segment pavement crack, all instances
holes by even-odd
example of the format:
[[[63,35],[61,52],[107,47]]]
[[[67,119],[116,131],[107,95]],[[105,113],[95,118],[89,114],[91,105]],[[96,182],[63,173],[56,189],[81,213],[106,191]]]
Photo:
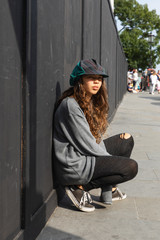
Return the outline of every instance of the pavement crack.
[[[140,219],[138,209],[136,202],[136,200],[134,198],[134,203],[137,217],[138,221]]]
[[[158,181],[160,180],[154,168],[153,167],[153,171]]]
[[[148,160],[150,160],[149,156],[145,151],[146,157],[147,155]]]

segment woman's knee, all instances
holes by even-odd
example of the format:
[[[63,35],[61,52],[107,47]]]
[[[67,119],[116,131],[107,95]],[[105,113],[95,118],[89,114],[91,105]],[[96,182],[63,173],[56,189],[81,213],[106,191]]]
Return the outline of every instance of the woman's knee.
[[[122,133],[121,135],[120,133],[120,138],[123,139],[128,139],[132,137],[132,135],[128,133]]]
[[[130,174],[130,179],[134,178],[137,174],[138,172],[138,164],[135,160],[131,159],[130,160],[130,172],[129,176]]]
[[[128,133],[122,133],[124,134],[120,134],[120,138],[123,140],[124,139],[126,143],[130,144],[130,146],[131,144],[133,149],[134,144],[134,139],[132,135]]]

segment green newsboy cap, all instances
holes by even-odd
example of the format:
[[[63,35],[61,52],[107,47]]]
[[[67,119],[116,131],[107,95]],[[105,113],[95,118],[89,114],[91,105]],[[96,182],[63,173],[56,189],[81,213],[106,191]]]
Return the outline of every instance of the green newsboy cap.
[[[108,76],[105,71],[103,67],[94,59],[87,59],[79,61],[73,70],[70,76],[70,85],[73,86],[74,86],[77,81],[79,80],[80,76],[87,75],[100,75],[104,77],[108,77]]]

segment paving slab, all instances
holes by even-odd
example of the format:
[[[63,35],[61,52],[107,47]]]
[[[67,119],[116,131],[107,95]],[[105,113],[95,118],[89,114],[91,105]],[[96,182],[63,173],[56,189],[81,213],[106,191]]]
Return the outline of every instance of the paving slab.
[[[66,195],[65,195],[60,204],[53,213],[43,230],[37,238],[37,240],[100,240],[104,239],[111,240],[160,240],[160,154],[160,96],[156,91],[155,95],[151,95],[147,92],[137,93],[138,94],[127,93],[124,97],[115,115],[106,132],[105,137],[111,136],[123,132],[128,132],[133,135],[135,142],[132,158],[138,162],[139,168],[138,176],[131,181],[124,183],[119,186],[127,195],[126,200],[114,202],[111,206],[107,206],[99,202],[100,189],[92,190],[91,193],[96,210],[92,213],[84,213],[77,210],[72,204]]]

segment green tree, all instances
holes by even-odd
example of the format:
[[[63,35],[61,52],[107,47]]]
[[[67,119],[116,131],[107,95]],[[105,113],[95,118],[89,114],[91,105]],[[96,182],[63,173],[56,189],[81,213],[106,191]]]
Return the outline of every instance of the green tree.
[[[149,11],[147,4],[143,5],[139,4],[136,0],[115,0],[115,10],[114,14],[119,20],[121,22],[122,28],[119,32],[120,37],[128,62],[129,68],[140,68],[144,70],[145,68],[153,66],[154,67],[160,63],[160,44],[159,46],[160,38],[160,19],[159,15],[157,15],[155,10]],[[154,33],[155,37],[153,43],[149,43],[148,38],[150,33]]]

